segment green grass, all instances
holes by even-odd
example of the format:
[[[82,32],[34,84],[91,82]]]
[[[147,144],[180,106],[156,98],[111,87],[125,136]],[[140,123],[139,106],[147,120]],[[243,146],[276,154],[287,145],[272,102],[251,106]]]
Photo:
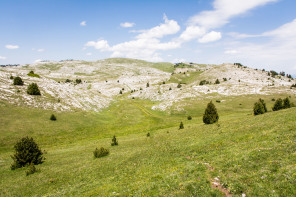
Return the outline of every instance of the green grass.
[[[221,192],[211,187],[211,179],[218,177],[234,196],[241,196],[242,192],[249,196],[293,196],[296,192],[296,142],[296,108],[288,109],[257,116],[251,115],[253,104],[259,97],[255,95],[251,96],[216,98],[223,101],[219,103],[214,102],[220,115],[219,124],[207,125],[202,124],[202,115],[208,100],[185,100],[188,104],[183,111],[160,112],[151,110],[151,106],[157,104],[147,100],[123,100],[113,103],[110,107],[99,113],[83,112],[70,112],[56,113],[48,111],[12,106],[6,103],[0,103],[0,174],[1,178],[0,187],[0,196],[224,196]],[[13,146],[18,139],[27,135],[32,136],[42,149],[47,151],[46,160],[43,164],[36,166],[39,171],[29,176],[25,174],[27,168],[11,171],[9,166],[12,162]],[[102,158],[94,159],[92,151],[103,146],[110,150],[110,154]],[[285,95],[263,96],[269,110],[273,103],[270,98],[285,98]],[[119,146],[111,146],[111,139],[115,133],[119,142]],[[49,117],[53,113],[57,116],[57,121],[50,121]],[[184,130],[177,129],[181,120],[184,124]],[[187,120],[188,115],[192,116],[193,120]],[[149,131],[151,136],[145,137]],[[293,96],[292,101],[296,102]]]
[[[195,81],[198,81],[199,79],[199,75],[204,71],[195,71],[193,72],[185,72],[185,75],[182,71],[182,73],[178,73],[171,76],[171,77],[168,81],[167,83],[178,83],[189,84]]]
[[[31,77],[35,77],[39,78],[41,77],[37,74],[33,73],[28,73],[27,75]]]

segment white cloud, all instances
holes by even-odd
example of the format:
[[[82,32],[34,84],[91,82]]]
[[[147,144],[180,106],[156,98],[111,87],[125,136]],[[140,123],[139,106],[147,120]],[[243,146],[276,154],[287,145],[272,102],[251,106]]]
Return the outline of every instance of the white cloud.
[[[237,54],[239,52],[236,50],[227,50],[223,52],[226,54]]]
[[[37,49],[37,52],[43,52],[45,50],[43,49]]]
[[[92,53],[88,53],[85,55],[90,56],[92,55]]]
[[[37,59],[33,62],[36,63],[38,63],[42,61],[41,59]]]
[[[86,26],[86,21],[82,21],[80,24],[80,26]]]
[[[162,61],[159,55],[161,55],[156,51],[174,49],[180,47],[181,42],[172,41],[166,42],[162,42],[159,40],[165,36],[177,33],[180,29],[180,27],[176,21],[170,20],[164,15],[164,23],[150,29],[146,30],[141,30],[141,33],[136,36],[134,40],[117,44],[110,47],[107,40],[90,41],[85,44],[85,47],[93,47],[101,51],[107,51],[112,52],[111,57],[122,57],[135,58],[153,61]]]
[[[214,10],[208,11],[204,11],[192,17],[191,17],[189,21],[190,25],[198,25],[207,29],[216,28],[218,28],[228,23],[230,18],[246,13],[246,12],[259,6],[262,6],[268,3],[279,1],[277,0],[247,0],[243,1],[235,0],[215,0],[213,4]]]
[[[201,43],[206,43],[216,41],[222,38],[222,36],[220,32],[219,32],[212,31],[208,33],[201,38],[197,40]]]
[[[182,32],[181,36],[180,34],[180,38],[185,41],[189,41],[196,38],[203,36],[206,32],[205,29],[197,26],[188,26],[184,32]]]
[[[0,60],[5,60],[6,58],[7,57],[1,56],[0,55]]]
[[[135,24],[136,23],[124,22],[126,23],[121,23],[120,26],[125,28],[129,28],[134,26]]]
[[[17,45],[6,45],[4,46],[8,49],[18,49],[20,47]]]

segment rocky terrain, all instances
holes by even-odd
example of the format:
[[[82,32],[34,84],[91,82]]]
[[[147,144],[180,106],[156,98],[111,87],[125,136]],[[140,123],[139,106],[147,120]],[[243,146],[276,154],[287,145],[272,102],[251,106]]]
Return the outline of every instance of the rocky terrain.
[[[278,75],[274,77],[269,76],[269,72],[232,64],[214,65],[207,65],[191,63],[183,64],[181,68],[169,63],[152,63],[139,60],[115,58],[92,62],[80,61],[40,62],[29,65],[23,65],[11,67],[4,67],[0,69],[0,100],[18,105],[37,107],[59,111],[72,111],[77,110],[98,111],[109,106],[111,102],[124,98],[133,99],[148,99],[156,103],[151,109],[167,110],[173,106],[177,108],[182,108],[184,99],[192,98],[199,99],[208,99],[229,96],[234,96],[250,94],[262,95],[267,94],[278,94],[283,93],[292,94],[296,94],[296,89],[290,86],[296,83],[294,79],[290,79],[286,77]],[[26,94],[27,86],[31,83],[37,83],[41,92],[41,96],[34,96]],[[24,82],[24,86],[14,86],[11,77],[20,76]],[[31,70],[41,77],[32,77],[27,75]],[[201,80],[206,80],[210,84],[200,85]],[[217,78],[221,84],[214,84]],[[81,79],[81,83],[77,82],[76,79]]]

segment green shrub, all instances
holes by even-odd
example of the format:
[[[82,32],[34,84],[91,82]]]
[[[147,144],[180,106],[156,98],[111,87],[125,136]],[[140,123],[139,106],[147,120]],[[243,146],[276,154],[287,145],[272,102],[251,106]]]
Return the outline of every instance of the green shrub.
[[[57,120],[55,115],[53,113],[50,117],[50,120],[55,121]]]
[[[149,86],[149,81],[146,85],[147,89]]]
[[[179,129],[184,129],[184,126],[182,121],[179,126]]]
[[[261,102],[257,102],[254,104],[253,111],[254,115],[264,114],[265,112],[263,104]]]
[[[14,77],[12,76],[10,76],[10,79],[14,79]]]
[[[27,75],[31,77],[35,77],[39,78],[41,77],[37,74],[36,74],[32,71],[30,71]]]
[[[172,90],[171,86],[169,89],[170,90]]]
[[[102,147],[99,149],[96,148],[94,152],[93,153],[95,158],[98,158],[106,156],[109,154],[109,150]]]
[[[82,80],[81,79],[77,79],[75,80],[76,84],[78,84],[82,83]]]
[[[177,86],[177,88],[181,88],[183,86],[179,83]]]
[[[220,84],[220,82],[218,78],[215,82],[215,84]]]
[[[122,90],[120,90],[119,94],[122,94]]]
[[[205,112],[203,116],[203,122],[206,124],[212,124],[218,121],[219,117],[217,110],[215,106],[212,102],[212,100],[209,104],[208,102],[207,109],[206,107]]]
[[[112,139],[112,141],[111,146],[115,146],[118,145],[118,142],[115,135],[114,135]]]
[[[23,85],[24,84],[23,80],[19,77],[15,77],[13,83],[15,85]]]
[[[148,137],[150,137],[150,133],[149,132],[145,135]]]
[[[65,83],[69,83],[73,81],[69,79],[67,79],[66,78]]]
[[[273,111],[277,111],[283,109],[283,102],[281,98],[280,98],[276,100],[272,109]]]
[[[37,84],[35,83],[31,83],[28,87],[27,89],[27,93],[30,95],[41,95],[40,91]]]
[[[288,97],[284,99],[283,102],[283,109],[291,108],[291,103]]]
[[[35,165],[32,163],[29,165],[29,168],[26,172],[26,176],[33,174],[36,172],[37,172]]]
[[[209,81],[203,80],[201,81],[200,81],[199,85],[202,85],[209,84]]]
[[[192,120],[192,117],[190,116],[187,117],[188,120]]]
[[[23,167],[29,164],[32,164],[37,165],[43,163],[45,159],[42,155],[43,154],[41,150],[32,138],[26,137],[24,137],[14,145],[15,153],[13,156],[10,157],[12,158],[14,162],[11,166],[12,171],[13,170],[17,168]]]

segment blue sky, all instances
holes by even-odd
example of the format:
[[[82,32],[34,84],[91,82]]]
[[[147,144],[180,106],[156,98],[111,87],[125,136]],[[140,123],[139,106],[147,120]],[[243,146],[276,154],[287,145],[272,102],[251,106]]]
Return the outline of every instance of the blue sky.
[[[105,0],[0,0],[1,13],[0,22],[0,64],[21,64],[32,63],[39,60],[57,60],[68,59],[95,60],[113,57],[124,57],[141,59],[153,61],[212,63],[218,64],[226,62],[240,62],[245,65],[256,68],[264,68],[268,70],[284,71],[296,75],[296,0],[290,0],[163,0]]]

